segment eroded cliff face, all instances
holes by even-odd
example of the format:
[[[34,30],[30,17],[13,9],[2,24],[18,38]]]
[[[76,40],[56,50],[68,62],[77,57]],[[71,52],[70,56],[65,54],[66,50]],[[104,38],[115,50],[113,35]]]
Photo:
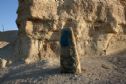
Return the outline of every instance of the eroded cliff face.
[[[126,16],[126,9],[125,0],[19,0],[19,7],[17,12],[18,14],[17,23],[19,30],[19,36],[15,49],[15,55],[20,57],[28,63],[30,63],[38,60],[44,58],[52,58],[58,56],[59,56],[60,50],[59,37],[60,39],[60,30],[65,27],[72,27],[74,31],[76,39],[77,47],[78,52],[80,57],[83,56],[97,56],[108,55],[119,52],[125,49],[126,47]]]

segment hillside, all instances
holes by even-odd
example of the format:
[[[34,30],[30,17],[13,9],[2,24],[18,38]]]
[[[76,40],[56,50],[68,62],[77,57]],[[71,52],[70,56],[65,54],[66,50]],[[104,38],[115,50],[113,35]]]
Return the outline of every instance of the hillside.
[[[2,59],[11,60],[11,58],[14,48],[15,43],[18,36],[17,35],[18,31],[16,30],[12,31],[10,31],[0,32],[0,58]]]

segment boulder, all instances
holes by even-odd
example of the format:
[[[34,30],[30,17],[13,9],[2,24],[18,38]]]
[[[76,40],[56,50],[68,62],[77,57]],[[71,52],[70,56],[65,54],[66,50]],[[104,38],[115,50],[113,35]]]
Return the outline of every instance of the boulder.
[[[72,28],[63,28],[61,32],[61,37],[60,41],[61,49],[60,61],[61,67],[61,72],[64,73],[73,73],[78,74],[76,73],[81,73],[80,61],[77,50],[76,43],[74,35]]]
[[[0,68],[5,68],[7,64],[7,60],[3,59],[0,58]]]

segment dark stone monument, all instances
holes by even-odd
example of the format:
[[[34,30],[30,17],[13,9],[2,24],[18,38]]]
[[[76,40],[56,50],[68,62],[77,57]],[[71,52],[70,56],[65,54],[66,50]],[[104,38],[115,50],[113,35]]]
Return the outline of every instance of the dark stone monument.
[[[80,63],[76,47],[76,44],[74,34],[72,28],[65,28],[61,30],[61,36],[60,40],[61,50],[60,60],[61,68],[61,72],[64,73],[73,73],[78,74],[76,73],[81,73]]]

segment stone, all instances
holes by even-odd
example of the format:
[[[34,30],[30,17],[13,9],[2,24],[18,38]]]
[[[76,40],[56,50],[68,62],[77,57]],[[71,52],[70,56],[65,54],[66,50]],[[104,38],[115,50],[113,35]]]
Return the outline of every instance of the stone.
[[[78,73],[81,73],[80,62],[76,46],[76,43],[74,35],[72,28],[63,28],[61,31],[60,46],[61,44],[61,53],[60,57],[61,71],[63,73],[76,73],[74,74]]]
[[[3,59],[0,58],[0,68],[6,68],[7,62],[7,60]]]
[[[39,60],[44,58],[48,58],[59,57],[59,51],[57,52],[60,48],[59,42],[60,32],[62,28],[68,27],[72,27],[74,32],[77,45],[76,44],[78,52],[78,53],[80,57],[86,56],[91,57],[110,55],[121,52],[122,51],[126,48],[126,13],[126,1],[124,0],[19,0],[19,5],[17,13],[18,15],[17,20],[17,24],[19,31],[18,35],[19,35],[17,40],[16,42],[14,54],[15,57],[20,57],[20,59],[29,60],[30,62],[31,63]],[[56,47],[53,46],[56,45]]]

